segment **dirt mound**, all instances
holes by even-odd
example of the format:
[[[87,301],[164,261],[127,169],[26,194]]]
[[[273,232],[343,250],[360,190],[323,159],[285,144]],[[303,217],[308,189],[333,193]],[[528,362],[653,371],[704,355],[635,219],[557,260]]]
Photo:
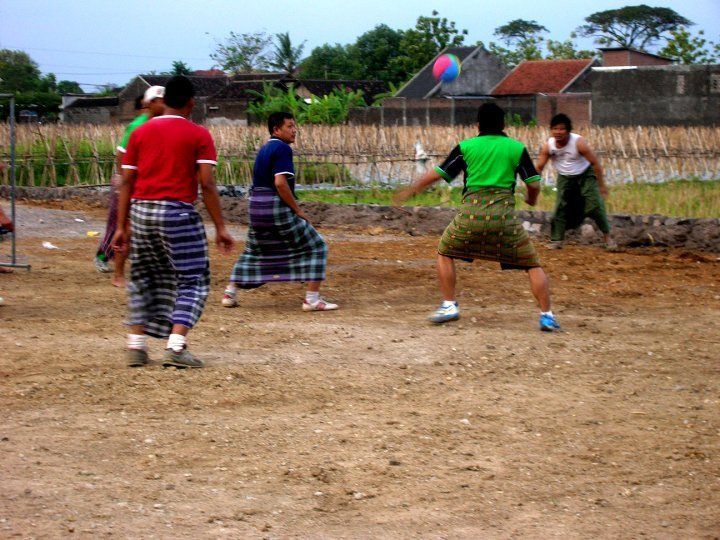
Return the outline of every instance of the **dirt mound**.
[[[320,226],[347,227],[360,231],[379,228],[395,232],[402,232],[413,235],[440,235],[454,215],[456,209],[443,207],[398,207],[375,205],[343,205],[310,202],[302,204],[314,224]],[[611,215],[610,220],[615,238],[621,247],[630,248],[646,246],[673,247],[714,252],[720,252],[720,218],[692,218],[682,219],[658,215]],[[17,195],[19,199],[46,201],[81,201],[91,206],[107,205],[108,188],[18,188]],[[522,210],[518,213],[525,227],[532,235],[549,236],[551,214],[547,212]],[[226,218],[232,223],[248,224],[247,199],[223,195],[221,199]],[[602,241],[602,236],[596,226],[589,219],[581,227],[568,233],[566,241],[583,245],[596,244]],[[8,196],[7,186],[1,186],[0,196]]]

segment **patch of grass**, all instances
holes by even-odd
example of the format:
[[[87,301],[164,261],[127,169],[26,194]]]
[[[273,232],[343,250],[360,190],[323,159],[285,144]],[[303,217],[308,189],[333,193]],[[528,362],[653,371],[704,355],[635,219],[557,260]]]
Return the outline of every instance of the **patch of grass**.
[[[659,214],[676,217],[720,217],[720,180],[706,181],[691,179],[689,180],[677,180],[659,184],[637,183],[613,186],[609,197],[606,202],[609,214]],[[301,200],[323,202],[337,204],[373,204],[388,205],[392,204],[393,190],[377,188],[361,189],[309,190],[299,190],[298,195]],[[454,187],[437,186],[411,199],[407,204],[414,206],[456,206],[462,201],[462,188]],[[554,209],[556,193],[550,186],[543,186],[538,204],[534,209],[550,211]],[[524,204],[524,192],[516,192],[517,208],[522,209],[531,208]]]

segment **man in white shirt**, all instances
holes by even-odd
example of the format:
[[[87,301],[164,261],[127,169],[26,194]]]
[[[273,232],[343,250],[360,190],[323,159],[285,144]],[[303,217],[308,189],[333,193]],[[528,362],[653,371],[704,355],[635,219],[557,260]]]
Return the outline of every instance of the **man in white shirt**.
[[[572,123],[568,116],[561,113],[552,118],[550,127],[552,136],[542,147],[535,167],[540,173],[550,159],[557,172],[557,201],[551,225],[551,242],[549,247],[553,249],[561,249],[566,229],[577,228],[587,216],[593,219],[603,234],[606,248],[610,250],[617,249],[617,245],[611,235],[604,200],[609,193],[604,180],[602,167],[597,157],[585,139],[572,131]]]

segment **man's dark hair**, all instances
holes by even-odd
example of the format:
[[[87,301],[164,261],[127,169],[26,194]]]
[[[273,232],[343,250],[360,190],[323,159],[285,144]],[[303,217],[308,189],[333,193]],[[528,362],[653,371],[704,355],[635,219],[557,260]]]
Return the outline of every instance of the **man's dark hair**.
[[[551,128],[557,125],[564,124],[564,125],[568,132],[572,132],[572,123],[570,118],[566,114],[560,113],[552,117],[550,124]]]
[[[164,100],[166,105],[167,106],[174,109],[183,109],[195,95],[195,90],[192,83],[186,76],[178,75],[169,79],[165,86]]]
[[[140,110],[142,109],[146,106],[143,102],[144,98],[144,94],[141,94],[135,98],[134,107],[135,110]]]
[[[274,112],[269,115],[267,126],[270,134],[272,136],[275,128],[281,127],[284,123],[286,119],[294,119],[293,114],[286,112]]]
[[[484,133],[499,133],[503,131],[505,126],[505,114],[503,109],[494,103],[484,103],[479,107],[477,117],[478,123],[480,127],[480,131]]]

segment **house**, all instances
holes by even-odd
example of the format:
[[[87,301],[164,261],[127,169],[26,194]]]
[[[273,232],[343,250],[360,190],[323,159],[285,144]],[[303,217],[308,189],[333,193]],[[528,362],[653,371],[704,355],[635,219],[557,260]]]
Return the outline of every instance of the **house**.
[[[672,64],[672,60],[661,56],[631,48],[623,47],[607,47],[598,49],[602,52],[602,67],[637,66],[664,65],[668,65]]]
[[[151,86],[164,86],[172,75],[139,75],[128,83],[118,96],[119,100],[118,110],[113,120],[124,123],[132,120],[137,115],[134,107],[135,99]],[[230,79],[225,73],[221,75],[203,76],[187,76],[194,86],[196,93],[195,99],[196,105],[192,115],[192,121],[203,122],[206,116],[206,102],[209,97],[218,93],[230,84]]]
[[[419,99],[426,99],[438,97],[469,96],[487,96],[491,90],[508,72],[507,67],[495,56],[490,53],[482,46],[464,47],[447,47],[429,62],[414,76],[398,90],[394,97],[398,98]],[[462,66],[461,72],[457,79],[451,83],[441,83],[435,79],[432,72],[435,61],[443,54],[452,54],[458,57]]]
[[[429,62],[391,97],[383,100],[382,107],[364,108],[355,109],[351,113],[351,122],[367,124],[396,125],[444,125],[471,124],[476,122],[477,107],[483,102],[488,100],[490,91],[508,72],[507,67],[495,56],[490,53],[482,46],[457,46],[445,48]],[[450,83],[441,83],[436,80],[432,72],[435,61],[443,54],[454,54],[460,60],[462,67],[460,74],[456,80]]]
[[[590,123],[591,84],[590,79],[593,66],[598,65],[595,59],[573,59],[571,60],[549,60],[523,61],[491,90],[491,94],[499,105],[512,114],[518,114],[525,122],[535,118],[542,126],[549,123],[551,117],[559,112],[563,112],[569,115],[577,125]]]

